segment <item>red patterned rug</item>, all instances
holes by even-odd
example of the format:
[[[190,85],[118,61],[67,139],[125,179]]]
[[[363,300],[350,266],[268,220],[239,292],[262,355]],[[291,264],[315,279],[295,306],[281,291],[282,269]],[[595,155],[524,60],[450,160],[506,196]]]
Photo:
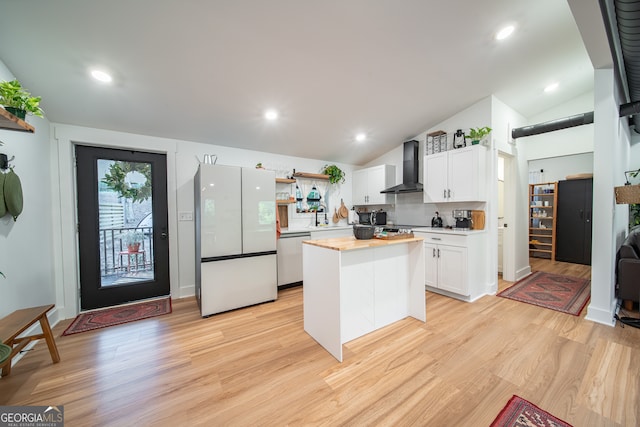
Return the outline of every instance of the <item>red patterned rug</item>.
[[[63,333],[62,336],[74,334],[121,324],[171,313],[171,297],[164,298],[146,301],[139,303],[132,304],[86,312],[79,314]]]
[[[512,286],[499,293],[498,296],[503,297],[578,316],[590,298],[590,280],[567,276],[542,272],[535,272],[527,277],[517,282]]]
[[[490,427],[573,427],[564,421],[557,418],[533,404],[515,395],[514,395],[492,423]]]

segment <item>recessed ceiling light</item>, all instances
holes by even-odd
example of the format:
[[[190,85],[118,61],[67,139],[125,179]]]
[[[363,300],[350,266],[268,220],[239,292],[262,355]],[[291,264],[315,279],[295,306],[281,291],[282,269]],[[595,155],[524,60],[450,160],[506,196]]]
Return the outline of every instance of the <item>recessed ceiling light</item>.
[[[362,133],[359,133],[355,136],[355,140],[359,142],[362,142],[366,140],[366,134]]]
[[[267,120],[273,121],[277,119],[279,115],[277,110],[272,109],[268,109],[270,110],[265,111],[264,116]]]
[[[501,29],[501,30],[497,32],[495,36],[496,40],[503,40],[507,38],[514,32],[515,28],[513,25],[509,25]]]
[[[107,73],[103,71],[95,69],[90,71],[93,78],[101,82],[105,83],[109,83],[112,81],[112,77]]]
[[[545,93],[549,93],[554,91],[559,88],[559,83],[555,82],[554,82],[545,87],[544,90]]]

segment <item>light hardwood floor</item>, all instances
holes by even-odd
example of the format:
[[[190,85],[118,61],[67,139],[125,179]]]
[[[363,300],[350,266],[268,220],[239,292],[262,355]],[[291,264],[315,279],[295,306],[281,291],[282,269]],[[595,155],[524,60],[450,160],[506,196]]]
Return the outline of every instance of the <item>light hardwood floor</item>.
[[[640,424],[640,329],[604,326],[577,317],[489,295],[471,304],[426,292],[427,324],[408,318],[346,344],[345,362],[339,363],[303,331],[302,287],[280,292],[278,301],[202,319],[193,298],[174,301],[172,314],[77,335],[59,336],[70,321],[61,322],[54,329],[62,361],[53,366],[45,342],[41,342],[15,366],[10,376],[0,379],[0,405],[64,405],[67,426],[172,426],[193,425],[220,426],[291,425],[488,426],[514,393],[576,426],[636,426]],[[589,277],[589,267],[532,260],[534,269]],[[511,284],[501,281],[500,290]]]

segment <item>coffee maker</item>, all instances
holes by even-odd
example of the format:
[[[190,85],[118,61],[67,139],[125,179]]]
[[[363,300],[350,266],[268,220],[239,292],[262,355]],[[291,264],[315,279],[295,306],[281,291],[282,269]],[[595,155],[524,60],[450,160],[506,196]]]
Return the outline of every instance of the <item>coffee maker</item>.
[[[455,220],[455,228],[459,230],[469,230],[473,228],[472,217],[471,215],[472,211],[470,210],[453,210],[453,216]]]

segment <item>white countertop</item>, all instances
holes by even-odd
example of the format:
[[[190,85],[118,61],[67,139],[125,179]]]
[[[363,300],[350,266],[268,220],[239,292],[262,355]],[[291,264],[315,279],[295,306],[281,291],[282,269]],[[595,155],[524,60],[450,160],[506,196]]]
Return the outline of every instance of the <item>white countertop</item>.
[[[462,235],[472,235],[485,233],[485,230],[462,230],[454,228],[451,229],[434,227],[418,227],[412,229],[414,233],[437,233],[441,234]]]

